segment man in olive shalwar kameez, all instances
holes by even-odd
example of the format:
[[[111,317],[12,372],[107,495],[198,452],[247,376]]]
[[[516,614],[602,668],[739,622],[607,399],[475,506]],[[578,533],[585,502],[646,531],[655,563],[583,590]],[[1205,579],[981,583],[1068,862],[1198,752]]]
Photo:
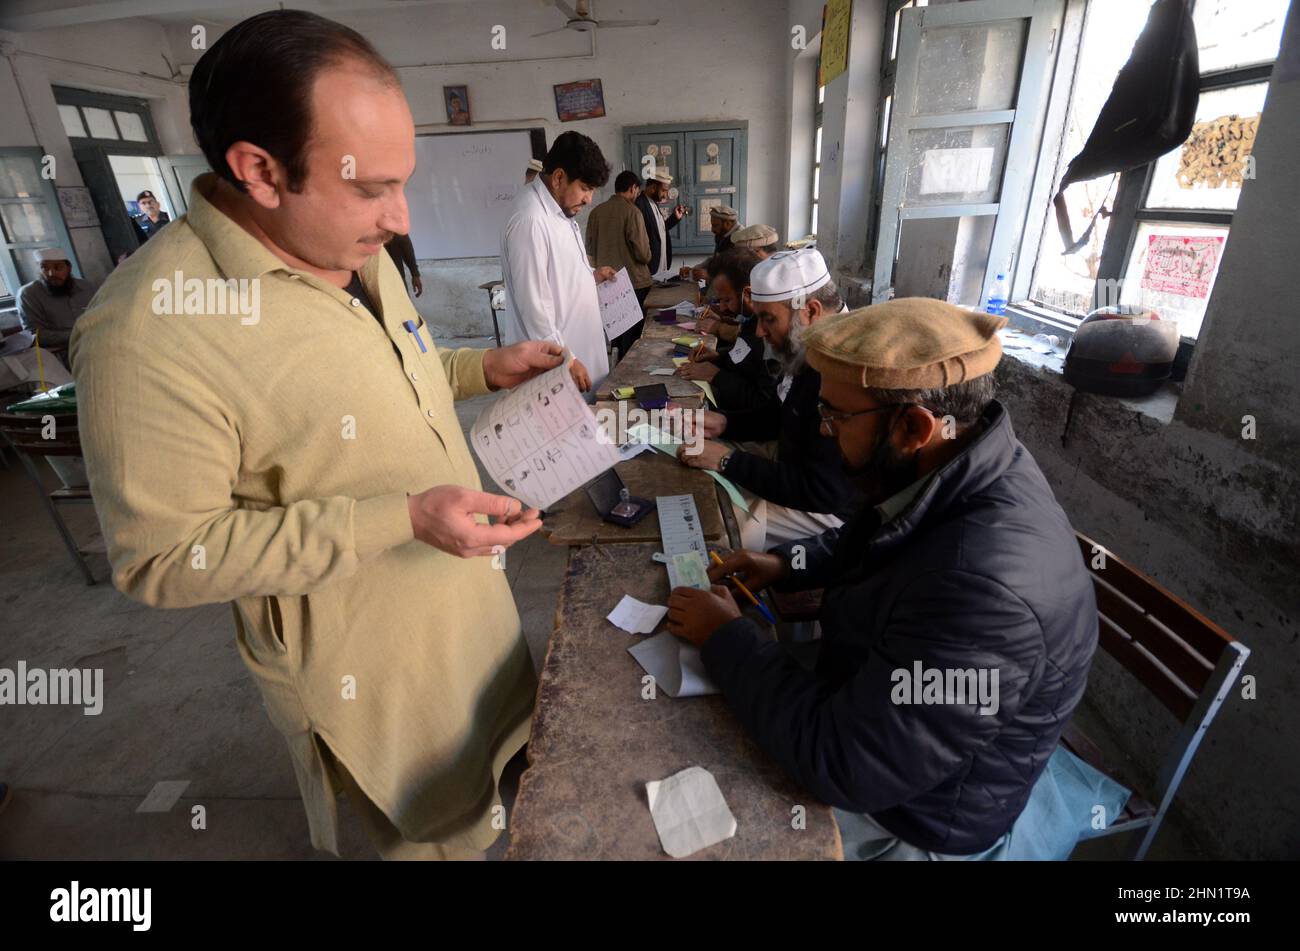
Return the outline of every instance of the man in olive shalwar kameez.
[[[500,833],[494,815],[502,766],[526,743],[536,680],[498,552],[541,526],[537,511],[483,492],[452,401],[515,385],[563,360],[556,345],[533,341],[498,350],[436,350],[382,244],[410,227],[402,188],[415,165],[413,121],[392,71],[361,36],[313,14],[277,10],[236,25],[199,61],[191,81],[191,114],[197,140],[215,171],[195,181],[187,213],[120,266],[78,325],[72,346],[88,472],[118,588],[159,608],[233,601],[238,647],[291,751],[316,847],[337,852],[336,800],[345,789],[385,857],[477,857]]]

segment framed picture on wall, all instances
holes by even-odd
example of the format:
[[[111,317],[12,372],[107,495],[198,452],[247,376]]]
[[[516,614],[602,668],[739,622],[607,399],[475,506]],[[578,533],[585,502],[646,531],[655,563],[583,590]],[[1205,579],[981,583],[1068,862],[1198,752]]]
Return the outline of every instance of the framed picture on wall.
[[[471,125],[471,116],[467,85],[444,86],[443,91],[449,125],[466,126]]]
[[[591,79],[582,81],[553,85],[558,119],[563,122],[602,117],[606,115],[601,79]]]

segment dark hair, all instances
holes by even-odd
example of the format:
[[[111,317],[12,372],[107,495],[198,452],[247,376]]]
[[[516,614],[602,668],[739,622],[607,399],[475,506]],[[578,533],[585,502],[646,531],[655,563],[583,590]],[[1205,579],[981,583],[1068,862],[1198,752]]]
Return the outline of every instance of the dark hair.
[[[400,84],[391,66],[362,35],[348,27],[315,14],[296,10],[274,10],[243,20],[220,37],[197,62],[189,83],[190,115],[195,138],[210,166],[224,179],[244,191],[224,157],[232,144],[245,140],[264,149],[285,166],[290,191],[299,191],[306,174],[306,153],[312,130],[311,98],[313,82],[324,68],[348,60],[357,61],[385,81]]]
[[[543,173],[549,175],[558,168],[563,170],[570,180],[581,181],[587,185],[596,188],[602,187],[608,182],[611,167],[605,160],[598,146],[591,138],[574,131],[568,131],[557,137],[543,161]]]
[[[630,171],[625,170],[619,173],[615,180],[614,187],[616,192],[620,193],[628,191],[634,186],[639,185],[640,181],[637,175]]]
[[[988,373],[981,376],[942,388],[914,390],[902,390],[870,388],[866,391],[872,399],[881,405],[900,403],[915,403],[923,406],[939,417],[952,416],[959,426],[965,427],[977,422],[995,396],[994,374]]]
[[[761,260],[756,252],[747,248],[732,248],[712,258],[707,269],[711,280],[720,275],[725,277],[738,295],[749,283],[752,270]]]
[[[136,199],[137,203],[141,200],[146,196],[153,198],[157,201],[155,194],[150,190],[146,189],[138,194]]]
[[[814,291],[809,296],[809,300],[816,300],[821,303],[823,312],[827,314],[836,314],[845,306],[843,300],[834,281],[832,280]]]

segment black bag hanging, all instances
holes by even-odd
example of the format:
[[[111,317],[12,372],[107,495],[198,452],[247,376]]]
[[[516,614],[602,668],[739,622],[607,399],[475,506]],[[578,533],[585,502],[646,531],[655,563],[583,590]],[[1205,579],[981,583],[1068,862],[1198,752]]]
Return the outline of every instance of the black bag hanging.
[[[1070,184],[1143,166],[1184,143],[1191,132],[1199,100],[1200,77],[1198,48],[1190,0],[1156,0],[1130,58],[1119,74],[1082,151],[1071,160],[1054,199],[1058,228],[1068,255],[1075,252],[1088,242],[1100,211],[1096,212],[1083,235],[1074,241],[1063,193]]]

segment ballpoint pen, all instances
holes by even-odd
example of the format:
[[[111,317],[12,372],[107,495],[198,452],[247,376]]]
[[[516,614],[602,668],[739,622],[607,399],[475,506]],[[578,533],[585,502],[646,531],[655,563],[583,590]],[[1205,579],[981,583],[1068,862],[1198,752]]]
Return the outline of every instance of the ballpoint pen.
[[[776,619],[763,603],[759,601],[746,585],[733,575],[724,575],[724,580],[730,581],[754,604],[768,621],[774,625],[778,623]],[[715,551],[710,551],[710,557],[720,567],[724,563]]]

